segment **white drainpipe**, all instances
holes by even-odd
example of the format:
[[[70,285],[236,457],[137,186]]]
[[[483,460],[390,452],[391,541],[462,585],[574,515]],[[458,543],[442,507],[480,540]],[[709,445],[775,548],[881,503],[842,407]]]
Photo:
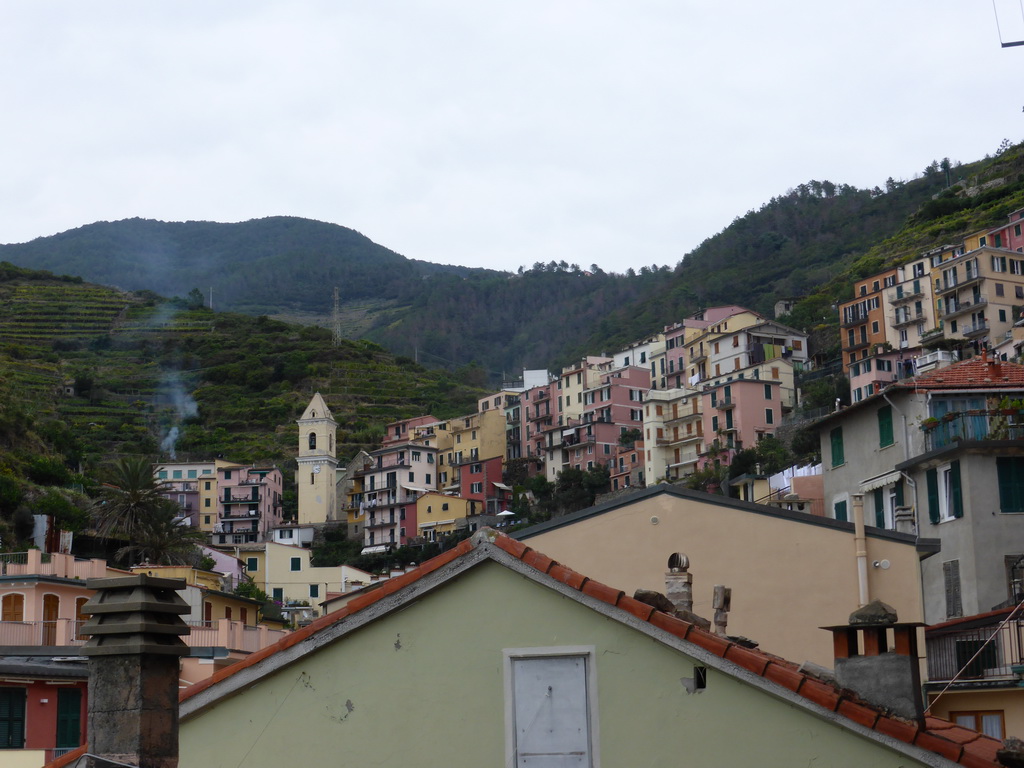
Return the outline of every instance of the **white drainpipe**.
[[[867,605],[870,601],[868,585],[868,565],[863,503],[863,494],[852,494],[852,507],[855,529],[855,548],[857,564],[859,608]]]

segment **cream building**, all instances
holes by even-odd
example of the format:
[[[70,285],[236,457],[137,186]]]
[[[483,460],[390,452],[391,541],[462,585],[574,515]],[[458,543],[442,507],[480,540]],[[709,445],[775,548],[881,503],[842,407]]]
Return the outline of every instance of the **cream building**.
[[[866,580],[861,593],[853,523],[721,497],[662,484],[515,533],[516,538],[562,563],[632,594],[637,588],[665,592],[669,559],[676,553],[688,555],[693,579],[693,612],[710,620],[713,616],[712,595],[715,584],[733,589],[727,633],[752,638],[765,651],[798,661],[808,660],[830,667],[834,657],[831,638],[818,627],[845,624],[850,613],[869,600],[880,599],[895,608],[901,622],[923,621],[920,559],[937,551],[938,541],[872,528],[865,534]],[[888,562],[888,568],[870,566],[873,562]]]

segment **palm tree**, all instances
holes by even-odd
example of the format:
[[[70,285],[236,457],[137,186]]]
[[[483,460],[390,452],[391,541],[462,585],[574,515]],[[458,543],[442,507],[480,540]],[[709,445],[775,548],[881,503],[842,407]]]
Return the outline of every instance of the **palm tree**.
[[[176,504],[165,499],[166,503],[142,519],[138,521],[128,544],[120,548],[116,553],[117,559],[135,563],[146,562],[156,565],[191,565],[196,563],[201,555],[198,545],[205,542],[206,537],[204,533],[176,517]]]
[[[154,479],[151,463],[143,457],[123,457],[114,463],[111,472],[111,483],[104,485],[98,501],[93,509],[97,532],[104,539],[114,537],[132,540],[141,524],[156,512],[165,508],[166,499],[162,494],[168,490],[167,484]]]

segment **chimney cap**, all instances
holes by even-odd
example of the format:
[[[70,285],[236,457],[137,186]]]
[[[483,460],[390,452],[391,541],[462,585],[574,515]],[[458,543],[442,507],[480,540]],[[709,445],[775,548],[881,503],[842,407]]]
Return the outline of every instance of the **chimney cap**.
[[[861,626],[896,625],[898,618],[896,609],[880,600],[875,600],[850,614],[849,619],[850,626]]]

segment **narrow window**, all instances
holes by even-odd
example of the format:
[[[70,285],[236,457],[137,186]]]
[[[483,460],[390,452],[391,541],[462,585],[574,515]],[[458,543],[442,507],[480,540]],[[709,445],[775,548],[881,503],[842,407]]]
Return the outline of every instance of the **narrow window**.
[[[837,467],[845,463],[842,427],[838,427],[830,431],[831,451],[831,462],[833,467]]]
[[[892,412],[891,406],[886,405],[878,409],[877,416],[879,435],[879,443],[880,447],[891,446],[894,442],[894,438]]]

